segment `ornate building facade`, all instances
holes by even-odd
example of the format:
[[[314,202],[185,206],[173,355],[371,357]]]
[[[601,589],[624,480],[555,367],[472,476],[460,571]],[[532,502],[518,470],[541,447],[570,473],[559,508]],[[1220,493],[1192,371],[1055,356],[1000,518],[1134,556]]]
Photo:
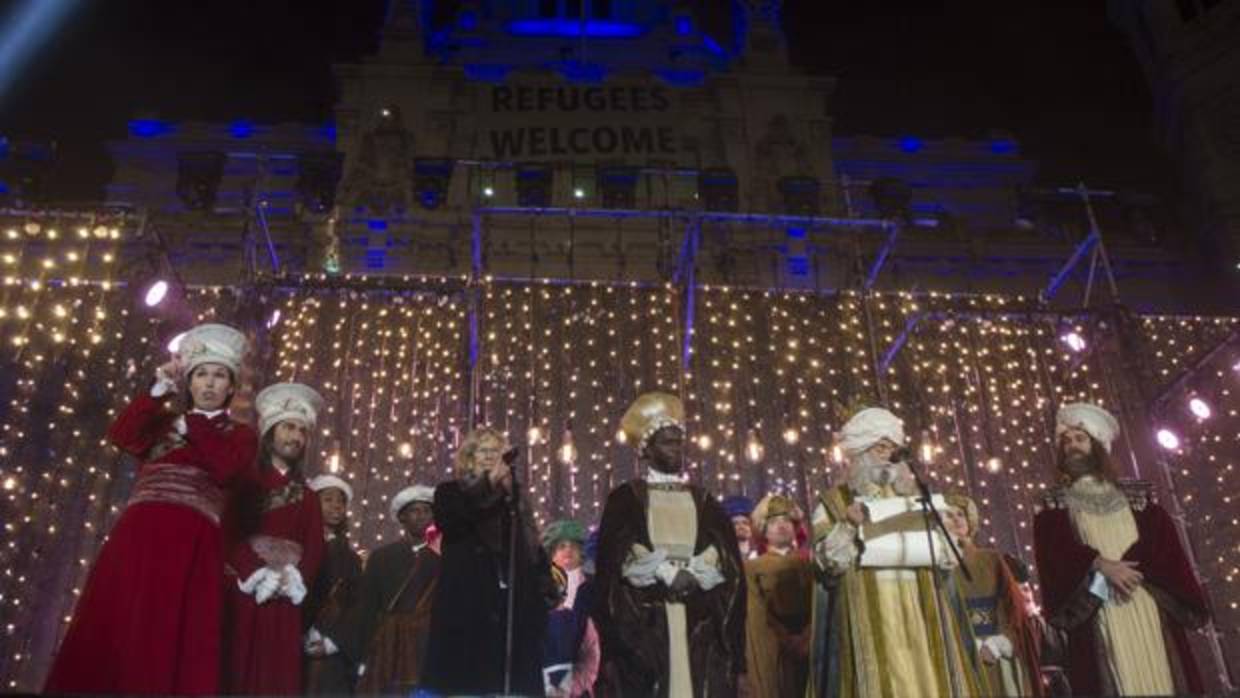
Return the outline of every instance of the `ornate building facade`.
[[[952,139],[836,134],[831,119],[835,79],[802,74],[789,65],[777,2],[746,2],[713,11],[703,3],[638,0],[483,0],[430,3],[407,0],[391,3],[377,53],[357,64],[338,65],[339,104],[323,124],[170,123],[148,118],[130,123],[130,138],[109,145],[118,169],[108,192],[109,203],[147,209],[174,261],[195,282],[231,281],[248,264],[257,269],[338,273],[516,276],[666,282],[692,269],[698,282],[825,290],[866,286],[1035,295],[1063,290],[1064,303],[1081,304],[1088,259],[1054,285],[1050,281],[1089,235],[1093,215],[1129,305],[1173,309],[1214,297],[1207,284],[1185,284],[1194,267],[1175,245],[1175,229],[1160,202],[1116,192],[1093,192],[1087,205],[1070,181],[1062,187],[1035,188],[1036,165],[1009,135]],[[1108,294],[1099,269],[1093,287]]]

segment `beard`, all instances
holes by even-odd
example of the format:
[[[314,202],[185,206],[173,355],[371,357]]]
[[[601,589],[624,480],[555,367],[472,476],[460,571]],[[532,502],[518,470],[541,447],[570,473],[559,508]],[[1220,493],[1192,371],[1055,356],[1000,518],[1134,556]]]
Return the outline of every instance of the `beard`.
[[[1061,470],[1074,481],[1083,476],[1100,473],[1101,465],[1093,453],[1082,453],[1078,451],[1071,451],[1064,454],[1061,463]]]
[[[880,459],[871,452],[867,451],[853,458],[848,474],[849,487],[855,492],[861,492],[870,485],[875,485],[881,487],[890,483],[894,478],[894,467],[890,462]]]

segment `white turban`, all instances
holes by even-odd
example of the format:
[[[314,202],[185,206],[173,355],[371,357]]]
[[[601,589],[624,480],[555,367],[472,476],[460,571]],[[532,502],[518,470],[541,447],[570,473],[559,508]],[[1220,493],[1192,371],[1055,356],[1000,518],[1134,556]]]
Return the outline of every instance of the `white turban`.
[[[328,474],[321,474],[310,480],[309,485],[310,489],[316,493],[325,489],[336,488],[341,490],[346,495],[346,504],[352,501],[353,495],[353,491],[349,484],[342,479],[334,475]]]
[[[222,365],[230,369],[234,376],[238,376],[246,346],[246,337],[241,332],[226,325],[209,323],[193,327],[175,339],[175,353],[182,362],[186,377],[198,366],[207,363],[214,363]]]
[[[851,459],[868,450],[883,439],[887,439],[899,446],[905,446],[905,437],[902,420],[886,409],[880,408],[866,408],[856,414],[837,432],[837,442],[847,458]]]
[[[390,513],[393,518],[397,519],[400,512],[403,508],[409,504],[417,502],[432,504],[434,500],[434,496],[435,488],[423,485],[414,485],[401,490],[392,500],[390,506]]]
[[[269,386],[259,393],[255,400],[255,405],[259,415],[260,434],[264,435],[273,427],[281,422],[288,420],[297,421],[311,430],[316,426],[318,413],[323,409],[324,402],[321,396],[313,389],[305,385],[294,383],[280,383]]]
[[[1112,445],[1120,430],[1120,426],[1116,418],[1107,411],[1095,405],[1087,403],[1072,403],[1061,407],[1057,414],[1056,435],[1057,440],[1067,429],[1080,429],[1102,444],[1106,451],[1110,454]]]

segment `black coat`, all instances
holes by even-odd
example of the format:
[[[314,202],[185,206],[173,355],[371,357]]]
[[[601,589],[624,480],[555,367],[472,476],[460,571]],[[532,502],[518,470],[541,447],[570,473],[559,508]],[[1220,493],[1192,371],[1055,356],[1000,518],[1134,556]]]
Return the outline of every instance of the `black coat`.
[[[507,552],[511,517],[503,494],[484,477],[442,483],[435,491],[434,510],[436,525],[442,533],[442,571],[433,606],[431,628],[423,686],[445,694],[489,694],[503,691],[507,608],[507,592],[500,584],[507,575]],[[548,610],[557,598],[548,558],[538,542],[527,507],[523,502],[523,523],[517,545],[513,694],[543,696],[542,650]]]
[[[635,480],[615,488],[609,495],[600,524],[592,614],[601,639],[602,661],[599,680],[600,694],[614,698],[725,698],[737,694],[737,678],[744,668],[746,588],[742,562],[731,521],[715,498],[696,486],[687,486],[697,508],[698,521],[695,554],[700,554],[713,544],[719,555],[720,570],[726,581],[708,592],[698,591],[685,600],[694,697],[668,696],[668,655],[669,641],[665,607],[671,596],[662,582],[646,588],[636,588],[623,579],[623,566],[635,542],[653,550],[647,525],[648,487],[644,480]]]
[[[318,576],[311,587],[303,607],[305,624],[316,627],[326,637],[334,637],[347,617],[356,597],[357,585],[362,572],[361,559],[345,537],[338,536],[327,543],[325,557]],[[351,693],[356,675],[356,663],[345,654],[338,652],[323,658],[306,660],[308,673],[305,685],[307,693],[336,695]]]

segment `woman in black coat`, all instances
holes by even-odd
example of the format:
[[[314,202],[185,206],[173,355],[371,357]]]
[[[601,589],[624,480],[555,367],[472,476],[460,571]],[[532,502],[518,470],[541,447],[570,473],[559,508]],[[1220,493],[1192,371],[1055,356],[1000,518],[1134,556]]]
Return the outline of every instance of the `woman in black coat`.
[[[504,692],[507,602],[508,551],[513,498],[511,470],[502,458],[508,447],[504,434],[486,427],[469,433],[457,454],[458,478],[437,487],[433,506],[436,525],[442,534],[441,573],[434,603],[422,687],[445,694],[487,694]],[[548,609],[555,603],[556,593],[548,559],[540,544],[525,497],[520,498],[521,521],[516,538],[514,654],[511,695],[544,695],[541,673],[543,636]]]

